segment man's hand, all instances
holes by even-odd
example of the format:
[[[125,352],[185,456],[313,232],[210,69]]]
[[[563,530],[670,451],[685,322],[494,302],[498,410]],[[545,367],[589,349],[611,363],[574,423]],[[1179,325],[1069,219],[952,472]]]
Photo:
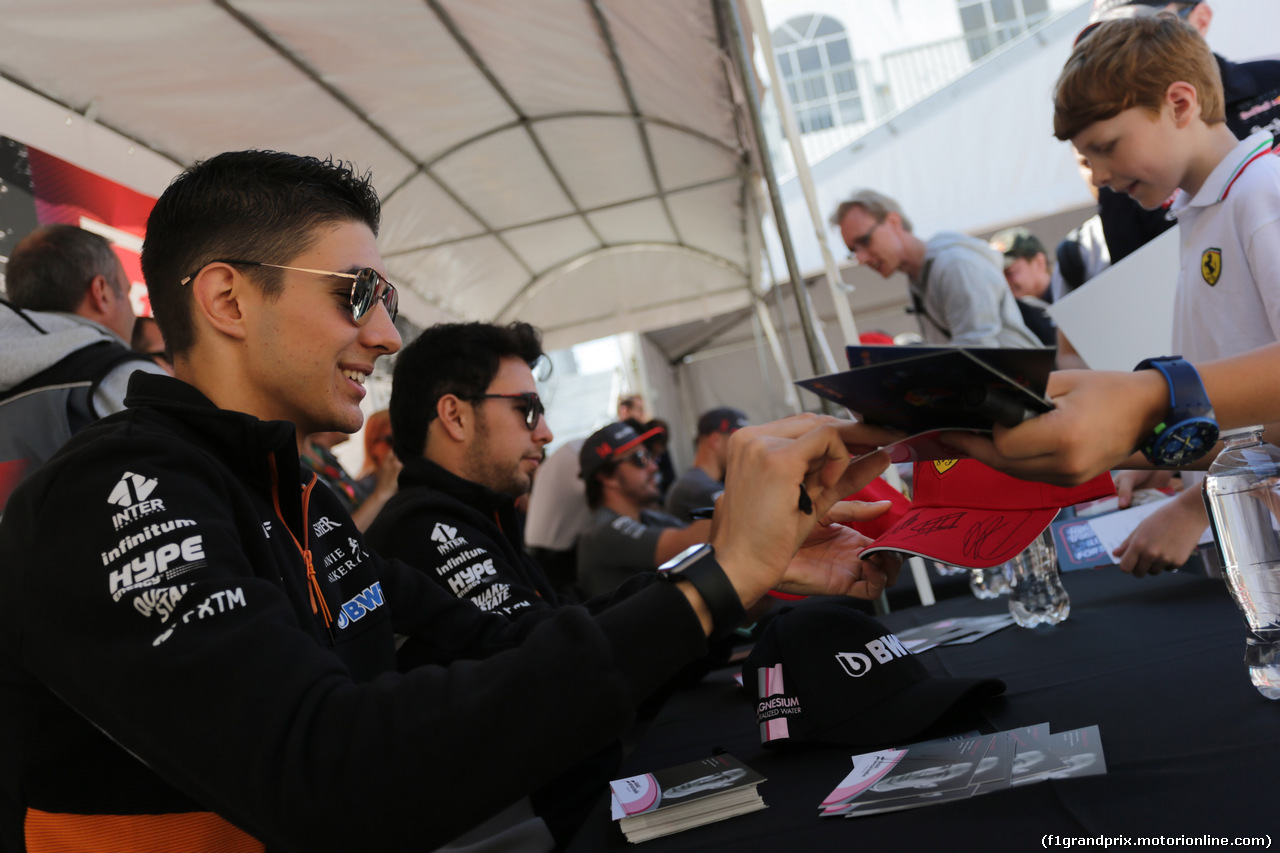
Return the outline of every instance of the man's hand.
[[[1051,374],[1046,391],[1056,408],[1010,429],[996,425],[992,438],[970,433],[944,433],[941,440],[996,469],[1021,478],[1063,485],[1078,485],[1122,463],[1153,430],[1169,407],[1168,388],[1163,376],[1153,369],[1129,373],[1094,371],[1062,371]]]
[[[1184,564],[1193,552],[1208,523],[1207,513],[1198,490],[1187,490],[1169,501],[1142,522],[1114,552],[1114,556],[1121,558],[1120,569],[1137,577],[1175,570]]]
[[[902,563],[902,556],[889,551],[870,555],[865,561],[859,558],[860,552],[872,543],[872,539],[844,525],[877,517],[890,508],[890,501],[868,503],[857,501],[843,501],[833,506],[826,516],[819,521],[788,565],[785,575],[776,588],[782,592],[805,595],[841,595],[873,600],[896,582]]]
[[[888,454],[875,453],[852,464],[849,457],[868,452],[900,438],[899,434],[829,417],[803,415],[736,431],[731,438],[725,492],[717,504],[711,538],[718,560],[747,607],[783,580],[784,572],[799,547],[806,541],[814,527],[842,497],[862,487],[887,467]],[[846,580],[850,590],[861,580],[872,581],[871,577]],[[811,512],[801,510],[802,491]]]

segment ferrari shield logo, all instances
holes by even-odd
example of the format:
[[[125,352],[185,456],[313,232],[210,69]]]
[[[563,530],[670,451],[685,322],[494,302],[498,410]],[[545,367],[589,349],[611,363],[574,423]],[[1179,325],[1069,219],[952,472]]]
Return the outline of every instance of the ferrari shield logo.
[[[956,459],[948,459],[944,460],[934,460],[932,464],[933,464],[938,474],[940,475],[944,474],[957,464],[958,460]]]
[[[1201,270],[1204,281],[1211,286],[1216,285],[1221,275],[1222,267],[1221,250],[1217,248],[1209,248],[1202,253],[1201,264]]]

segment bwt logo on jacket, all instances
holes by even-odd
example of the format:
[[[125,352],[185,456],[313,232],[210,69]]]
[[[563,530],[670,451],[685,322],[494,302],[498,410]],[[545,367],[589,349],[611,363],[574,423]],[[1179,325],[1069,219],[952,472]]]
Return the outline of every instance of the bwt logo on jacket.
[[[857,678],[869,672],[876,662],[883,664],[911,653],[894,634],[887,634],[864,645],[870,655],[859,652],[850,652],[836,653],[835,657],[847,675]]]
[[[346,602],[342,604],[337,623],[339,629],[345,628],[353,622],[357,621],[370,612],[383,605],[384,601],[383,593],[380,582],[376,582]]]

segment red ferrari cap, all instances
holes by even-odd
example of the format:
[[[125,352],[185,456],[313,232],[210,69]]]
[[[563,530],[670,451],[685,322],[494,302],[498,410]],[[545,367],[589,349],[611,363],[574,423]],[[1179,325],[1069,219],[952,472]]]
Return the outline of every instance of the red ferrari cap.
[[[1115,494],[1111,476],[1104,473],[1082,485],[1070,488],[1020,480],[999,472],[974,459],[917,462],[914,467],[912,507],[899,521],[862,553],[884,550],[903,552],[967,568],[990,568],[1016,557],[1048,526],[1061,508]]]

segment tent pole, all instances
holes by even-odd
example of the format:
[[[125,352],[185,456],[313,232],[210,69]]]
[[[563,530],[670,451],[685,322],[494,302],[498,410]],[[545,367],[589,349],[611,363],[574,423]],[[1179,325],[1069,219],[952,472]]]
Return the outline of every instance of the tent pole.
[[[812,304],[799,271],[787,221],[778,188],[760,114],[758,94],[754,72],[750,62],[752,51],[745,34],[735,0],[719,0],[730,27],[736,48],[733,52],[736,65],[746,91],[745,106],[751,121],[761,168],[768,189],[776,226],[791,281],[812,368],[815,375],[835,371],[835,365],[826,358],[817,338],[818,333],[814,321]],[[822,404],[825,411],[833,414],[833,407],[823,398]]]
[[[784,93],[761,0],[745,0],[754,32],[760,41],[762,53],[773,85],[772,92],[776,106],[782,119],[784,136],[788,141],[797,170],[797,180],[803,191],[813,229],[813,233],[822,253],[827,282],[842,333],[847,344],[856,344],[859,338],[847,295],[840,288],[841,278],[825,232],[825,224],[819,210],[816,192],[792,106]]]

